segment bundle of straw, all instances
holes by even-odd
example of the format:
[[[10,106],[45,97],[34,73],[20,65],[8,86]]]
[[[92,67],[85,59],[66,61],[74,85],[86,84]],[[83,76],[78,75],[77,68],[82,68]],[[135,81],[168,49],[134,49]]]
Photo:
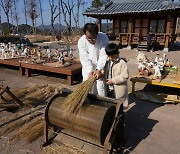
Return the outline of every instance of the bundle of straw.
[[[65,112],[63,113],[68,114],[74,113],[75,114],[76,114],[80,111],[87,96],[95,81],[95,77],[90,77],[89,79],[81,83],[78,88],[65,99],[63,103],[64,103],[65,108]]]
[[[39,91],[38,90],[43,88],[47,85],[39,85],[41,86],[29,87],[31,88],[28,87],[20,89],[14,90],[12,92],[14,95],[22,101],[24,100],[25,96],[30,94],[31,93],[35,91]],[[12,99],[13,98],[6,94],[3,96],[7,99],[5,100],[11,101]],[[0,102],[2,102],[1,99]]]
[[[11,132],[19,128],[25,124],[26,123],[27,123],[33,119],[43,114],[42,112],[37,112],[37,113],[24,117],[20,119],[19,120],[9,124],[2,128],[1,127],[0,136],[1,136]]]
[[[33,121],[27,124],[22,127],[13,135],[12,139],[17,138],[24,138],[26,142],[31,142],[35,140],[41,136],[43,135],[44,125],[45,127],[45,122],[43,118],[42,117],[37,119],[36,119]]]

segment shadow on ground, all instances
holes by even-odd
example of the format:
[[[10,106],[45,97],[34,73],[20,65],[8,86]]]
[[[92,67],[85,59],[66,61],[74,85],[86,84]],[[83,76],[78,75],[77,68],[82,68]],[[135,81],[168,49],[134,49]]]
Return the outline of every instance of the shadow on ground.
[[[146,139],[150,134],[151,133],[153,128],[158,122],[158,121],[153,119],[149,119],[148,117],[153,111],[162,106],[162,105],[144,101],[140,100],[139,100],[136,98],[131,94],[129,94],[129,104],[134,104],[125,114],[125,149],[126,149],[124,153],[127,154],[134,150],[142,140]]]

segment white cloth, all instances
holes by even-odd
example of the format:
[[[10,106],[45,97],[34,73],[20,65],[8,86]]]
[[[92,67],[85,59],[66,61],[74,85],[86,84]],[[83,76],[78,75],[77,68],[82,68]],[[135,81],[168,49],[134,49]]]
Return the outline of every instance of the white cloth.
[[[79,53],[80,59],[82,66],[82,71],[83,81],[87,80],[88,78],[89,73],[95,70],[95,69],[102,70],[103,70],[107,59],[107,56],[105,52],[105,48],[109,41],[109,40],[106,34],[99,32],[97,37],[96,40],[95,44],[92,44],[87,40],[85,35],[84,35],[79,39],[78,44]],[[100,79],[98,80],[97,80],[94,86],[93,91],[92,93],[95,94],[103,96],[105,96],[105,85],[104,87],[105,81],[101,79]]]
[[[108,79],[111,79],[112,77],[112,68],[113,62],[111,60],[109,63],[108,77]],[[109,90],[113,90],[113,87],[114,86],[110,85],[108,86]]]

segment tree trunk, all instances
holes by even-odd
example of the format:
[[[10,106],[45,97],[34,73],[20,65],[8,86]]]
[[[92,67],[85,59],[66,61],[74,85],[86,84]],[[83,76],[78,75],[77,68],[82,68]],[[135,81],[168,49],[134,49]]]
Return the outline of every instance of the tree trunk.
[[[36,20],[35,18],[34,22],[35,34],[36,35],[37,34],[36,29],[37,31],[36,26]]]
[[[55,32],[54,28],[54,24],[52,22],[51,24],[52,32],[52,36],[54,36]]]
[[[13,15],[12,8],[10,11],[12,23],[13,26],[14,24]]]
[[[51,13],[51,27],[52,31],[52,35],[53,37],[55,33],[54,26],[53,13]]]
[[[41,19],[43,31],[44,36],[45,34],[45,30],[44,25],[43,16],[42,9],[41,0],[39,0],[40,5],[40,9]]]
[[[6,14],[7,21],[8,25],[8,30],[10,34],[10,25],[9,18],[9,14]]]
[[[1,18],[1,7],[0,10],[0,35],[4,34],[3,33],[2,25]]]
[[[18,25],[19,27],[18,22],[19,18],[18,20],[17,10],[16,1],[14,0],[14,4],[15,14],[16,26],[17,32],[19,35],[19,28]]]
[[[35,29],[34,20],[32,20],[33,31],[33,35],[35,35]]]
[[[71,13],[69,18],[70,28],[71,26]]]
[[[59,27],[60,37],[61,35],[61,7],[60,0],[58,1],[59,9]]]
[[[26,35],[28,33],[27,22],[27,11],[26,4],[26,0],[24,0],[24,10],[25,16],[26,28]]]

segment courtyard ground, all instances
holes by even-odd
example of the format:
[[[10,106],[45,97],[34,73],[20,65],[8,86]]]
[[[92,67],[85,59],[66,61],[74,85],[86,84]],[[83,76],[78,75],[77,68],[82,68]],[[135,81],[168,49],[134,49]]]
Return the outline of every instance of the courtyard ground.
[[[180,138],[180,119],[179,121],[180,113],[180,104],[175,105],[171,104],[156,104],[151,102],[139,100],[131,95],[131,83],[132,82],[128,81],[129,95],[129,100],[130,106],[126,112],[125,117],[125,121],[126,127],[125,131],[126,149],[125,153],[140,154],[180,154],[180,148],[179,144]],[[5,84],[7,84],[12,90],[27,87],[32,87],[37,85],[41,85],[48,84],[60,88],[67,87],[65,88],[75,89],[78,84],[71,86],[66,85],[66,80],[63,76],[61,77],[54,74],[53,75],[35,72],[33,76],[28,78],[24,76],[20,76],[19,71],[14,69],[2,67],[0,65],[0,80],[5,79]],[[0,153],[4,154],[9,153],[15,154],[24,153],[45,153],[41,145],[42,137],[38,140],[31,144],[26,144],[19,141],[12,143],[11,142],[8,136],[2,136],[0,139]],[[137,65],[136,58],[137,50],[120,49],[120,55],[128,59],[128,66],[130,77],[137,73]],[[167,56],[172,62],[176,66],[180,67],[180,51],[175,51],[173,52],[168,52]],[[84,152],[62,145],[60,145],[59,153],[82,153]],[[157,52],[162,56],[163,52],[161,51],[157,51],[153,53],[145,53],[149,59],[154,58]],[[12,113],[7,113],[8,111],[1,110],[0,113],[1,117],[5,115],[14,114]],[[137,83],[136,90],[142,89],[146,85]],[[77,49],[74,53],[77,58],[78,56]],[[77,48],[74,45],[73,48]]]

